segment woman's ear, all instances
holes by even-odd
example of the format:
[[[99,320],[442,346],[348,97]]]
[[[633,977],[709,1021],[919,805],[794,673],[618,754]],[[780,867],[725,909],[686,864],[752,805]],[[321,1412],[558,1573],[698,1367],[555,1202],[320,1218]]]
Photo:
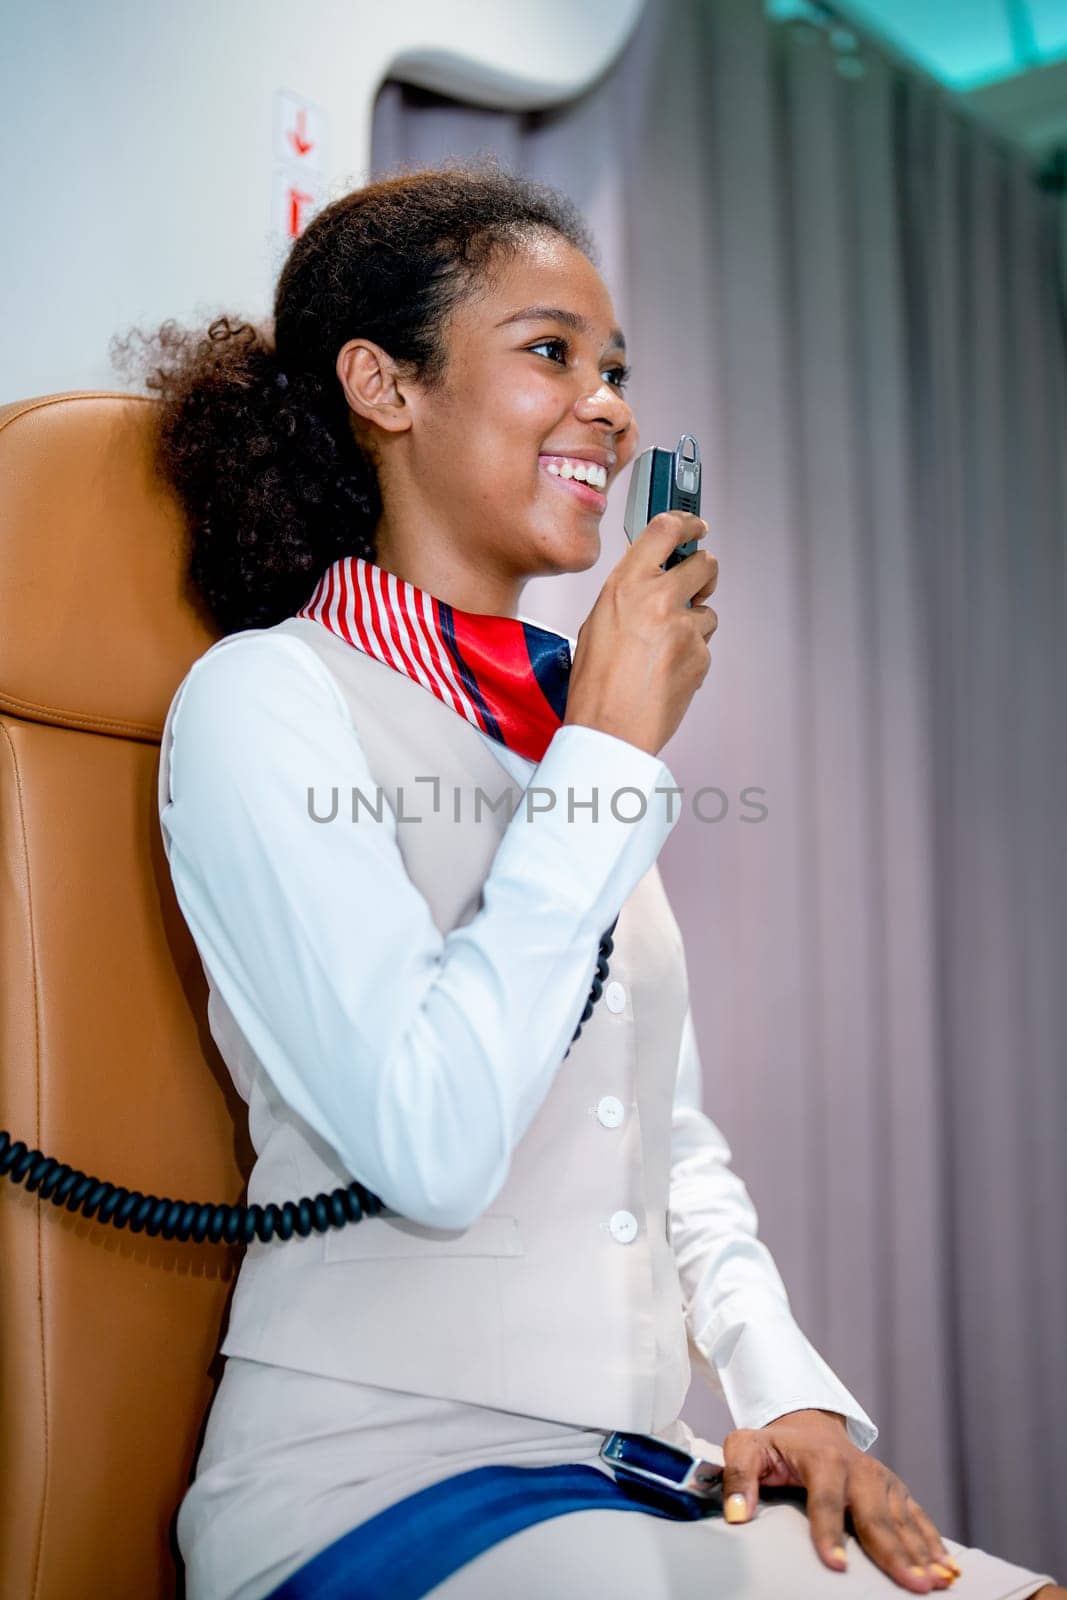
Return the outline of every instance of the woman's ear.
[[[388,432],[397,433],[405,431],[411,426],[411,411],[402,392],[403,381],[399,366],[387,352],[370,340],[356,339],[345,344],[338,355],[336,370],[350,408],[357,415]]]

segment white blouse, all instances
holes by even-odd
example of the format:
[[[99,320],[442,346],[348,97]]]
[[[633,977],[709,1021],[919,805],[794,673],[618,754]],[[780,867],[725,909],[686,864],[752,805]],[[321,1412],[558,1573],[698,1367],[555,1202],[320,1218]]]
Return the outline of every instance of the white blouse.
[[[486,878],[480,912],[443,938],[403,864],[390,807],[382,824],[317,826],[308,815],[308,792],[375,795],[377,786],[339,687],[313,649],[290,635],[228,635],[194,663],[175,696],[170,723],[170,791],[159,817],[177,899],[208,974],[280,1095],[336,1152],[350,1173],[397,1212],[429,1227],[466,1227],[488,1208],[506,1180],[512,1154],[548,1092],[589,992],[601,935],[657,856],[681,809],[654,792],[675,787],[665,762],[612,735],[574,724],[558,728],[538,765],[480,733],[523,790],[533,781],[559,795],[637,788],[648,800],[641,820],[623,821],[602,805],[596,823],[581,809],[515,810]],[[865,1451],[879,1435],[875,1425],[811,1345],[792,1316],[786,1289],[770,1252],[757,1236],[757,1215],[722,1133],[701,1109],[701,1068],[690,1012],[681,1039],[673,1117],[670,1232],[682,1284],[688,1330],[737,1426],[755,1428],[788,1411],[814,1406],[844,1414],[852,1440]]]

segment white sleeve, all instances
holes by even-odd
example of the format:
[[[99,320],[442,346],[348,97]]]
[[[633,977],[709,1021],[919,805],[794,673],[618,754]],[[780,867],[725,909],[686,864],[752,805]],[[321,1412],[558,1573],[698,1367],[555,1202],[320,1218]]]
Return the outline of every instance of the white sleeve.
[[[737,1427],[756,1428],[790,1411],[815,1407],[843,1414],[850,1439],[864,1451],[878,1438],[878,1428],[813,1347],[793,1318],[785,1286],[768,1247],[757,1237],[758,1217],[743,1180],[730,1168],[731,1151],[721,1131],[701,1109],[701,1067],[690,1011],[683,1026],[673,1118],[670,1202],[671,1236],[686,1304],[686,1326],[712,1387],[723,1396]]]
[[[612,735],[572,725],[559,728],[531,779],[561,797],[635,787],[648,797],[641,820],[620,820],[602,803],[595,822],[587,809],[515,810],[498,848],[474,919],[443,938],[406,870],[397,844],[395,816],[386,801],[383,821],[327,825],[312,820],[307,792],[375,795],[376,785],[340,687],[305,643],[278,634],[235,636],[213,647],[191,668],[171,707],[169,796],[161,796],[161,822],[177,900],[208,972],[279,1094],[336,1152],[348,1171],[398,1213],[430,1227],[466,1227],[489,1206],[506,1179],[512,1154],[550,1089],[588,997],[601,937],[657,855],[673,824],[654,788],[674,784],[664,762]],[[629,796],[625,815],[639,811]]]

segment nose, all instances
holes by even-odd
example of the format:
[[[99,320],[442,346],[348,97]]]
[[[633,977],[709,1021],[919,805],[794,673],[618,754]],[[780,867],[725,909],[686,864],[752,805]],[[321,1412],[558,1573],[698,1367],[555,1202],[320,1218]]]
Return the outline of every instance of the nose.
[[[584,422],[598,422],[606,426],[621,440],[633,426],[633,414],[625,397],[612,385],[603,380],[595,391],[586,393],[577,400],[575,406],[576,416]]]

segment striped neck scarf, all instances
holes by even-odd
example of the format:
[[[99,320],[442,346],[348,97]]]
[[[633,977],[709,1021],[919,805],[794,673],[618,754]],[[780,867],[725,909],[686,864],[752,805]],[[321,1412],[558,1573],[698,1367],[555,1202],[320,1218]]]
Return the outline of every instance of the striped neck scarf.
[[[460,610],[356,555],[335,560],[320,579],[308,601],[294,615],[316,621],[349,644],[413,679],[484,733],[535,763],[539,762],[564,716],[571,663],[570,641],[565,637],[522,620]]]

